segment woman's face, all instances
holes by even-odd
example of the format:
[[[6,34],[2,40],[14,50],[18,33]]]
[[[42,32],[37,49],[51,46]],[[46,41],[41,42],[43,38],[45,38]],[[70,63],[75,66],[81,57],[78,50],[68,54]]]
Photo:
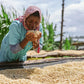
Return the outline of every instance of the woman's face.
[[[36,16],[31,15],[31,16],[28,17],[26,21],[26,24],[29,30],[34,30],[38,27],[40,22],[40,18]]]

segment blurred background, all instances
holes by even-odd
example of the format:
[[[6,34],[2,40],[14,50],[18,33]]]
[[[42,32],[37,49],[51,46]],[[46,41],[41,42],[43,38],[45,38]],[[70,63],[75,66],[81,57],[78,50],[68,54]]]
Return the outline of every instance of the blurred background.
[[[23,15],[25,11],[29,6],[34,5],[40,8],[42,12],[42,22],[41,22],[43,26],[43,31],[44,35],[43,42],[44,40],[43,50],[47,50],[48,51],[58,49],[60,48],[60,44],[62,47],[63,50],[78,49],[84,49],[83,43],[84,41],[84,0],[0,0],[0,44],[1,46],[1,42],[3,38],[9,30],[9,26],[14,19],[18,17]],[[77,44],[78,45],[71,45],[75,42],[79,42],[78,43],[82,42],[83,45],[81,46]],[[63,29],[62,33],[61,30],[61,29]],[[62,41],[62,45],[61,45],[61,41]],[[61,38],[62,35],[62,39]]]

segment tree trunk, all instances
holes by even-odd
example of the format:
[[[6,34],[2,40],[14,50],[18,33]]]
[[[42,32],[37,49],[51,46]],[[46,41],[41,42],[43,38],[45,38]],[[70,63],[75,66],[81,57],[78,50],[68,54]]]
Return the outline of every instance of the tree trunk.
[[[62,18],[61,23],[61,29],[60,42],[60,49],[62,49],[63,39],[63,28],[64,16],[64,0],[62,0],[62,16],[61,20]]]

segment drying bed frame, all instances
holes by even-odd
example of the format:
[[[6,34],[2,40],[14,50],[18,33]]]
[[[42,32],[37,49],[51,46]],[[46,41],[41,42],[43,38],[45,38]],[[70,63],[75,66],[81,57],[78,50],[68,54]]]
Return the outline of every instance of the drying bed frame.
[[[0,63],[0,70],[7,69],[23,68],[27,68],[38,67],[42,67],[56,64],[61,63],[63,63],[73,61],[80,61],[84,60],[84,53],[83,52],[79,54],[73,53],[74,54],[70,53],[61,53],[64,51],[59,51],[61,52],[55,52],[51,53],[53,52],[49,53],[46,53],[42,55],[37,54],[39,55],[28,56],[28,58],[32,58],[30,57],[35,58],[42,58],[40,59],[28,60],[24,62],[16,62],[6,63],[8,62],[4,63]],[[45,58],[47,57],[55,57],[53,58]],[[70,56],[68,57],[62,57],[64,56]]]

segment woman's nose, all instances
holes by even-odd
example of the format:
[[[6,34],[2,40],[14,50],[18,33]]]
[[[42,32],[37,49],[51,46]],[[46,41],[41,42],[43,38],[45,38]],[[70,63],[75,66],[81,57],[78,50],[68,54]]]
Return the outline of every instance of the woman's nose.
[[[33,29],[35,29],[35,24],[33,24]]]

